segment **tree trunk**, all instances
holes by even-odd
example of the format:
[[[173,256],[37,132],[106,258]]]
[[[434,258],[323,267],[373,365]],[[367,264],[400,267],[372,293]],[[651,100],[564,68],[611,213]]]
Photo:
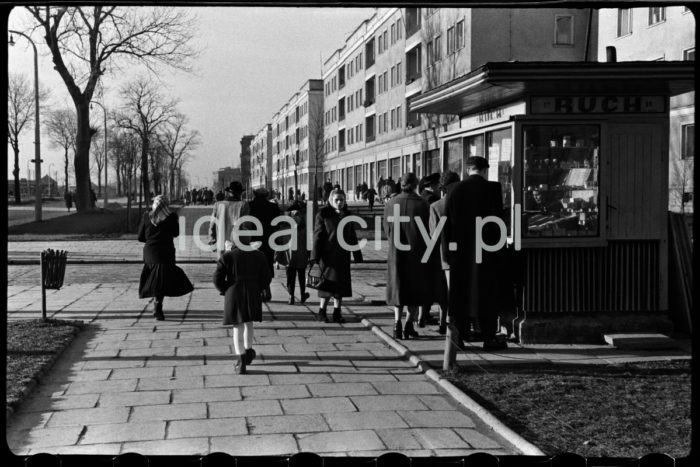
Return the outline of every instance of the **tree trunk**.
[[[19,166],[19,149],[13,147],[14,151],[14,167],[13,171],[14,181],[14,187],[15,203],[19,205],[21,202],[21,195],[20,190],[21,190],[19,174],[20,171]]]
[[[89,162],[92,133],[90,126],[89,115],[89,104],[80,102],[76,104],[78,128],[76,139],[76,152],[74,158],[74,164],[76,180],[76,190],[74,199],[77,212],[86,212],[94,210],[95,206],[91,194],[91,183]]]
[[[141,172],[141,182],[142,193],[146,198],[146,202],[150,205],[150,183],[148,173],[149,173],[149,169],[148,165],[149,161],[149,148],[148,137],[143,137],[142,140]],[[141,200],[140,198],[139,207],[139,215],[141,211]]]
[[[68,148],[64,148],[64,177],[65,182],[64,189],[64,196],[69,190],[68,181],[69,165]]]

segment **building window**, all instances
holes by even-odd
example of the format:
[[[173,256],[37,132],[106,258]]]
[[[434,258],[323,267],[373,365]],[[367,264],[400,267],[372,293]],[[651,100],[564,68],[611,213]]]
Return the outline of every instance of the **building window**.
[[[458,50],[464,47],[464,20],[460,20],[462,21],[457,22],[455,32],[455,41],[456,49]]]
[[[384,51],[388,50],[388,32],[386,29],[383,33]]]
[[[366,99],[363,106],[367,107],[373,104],[375,100],[375,78],[373,77],[366,81],[366,89],[365,93]]]
[[[681,159],[687,159],[694,158],[694,123],[690,124],[681,125]]]
[[[409,37],[420,30],[421,26],[421,15],[420,8],[406,8],[406,16],[405,14],[406,22],[406,37]]]
[[[391,109],[390,126],[391,130],[394,130],[396,126],[396,121],[395,123],[396,117],[396,111],[395,109]]]
[[[398,62],[396,66],[396,83],[398,84],[402,82],[402,66],[401,62]]]
[[[665,21],[666,17],[665,16],[665,7],[649,7],[649,14],[648,23],[650,26]]]
[[[434,42],[434,53],[435,61],[438,61],[442,59],[442,55],[441,50],[442,52],[441,41],[441,35],[440,37],[439,35],[435,37]]]
[[[454,27],[450,27],[447,31],[447,55],[449,55],[455,52],[455,31]]]
[[[409,112],[409,104],[407,98],[406,103],[406,125],[409,129],[414,128],[420,126],[420,114],[413,112]]]
[[[345,100],[346,99],[342,98],[338,101],[338,110],[339,120],[341,120],[341,121],[345,119]]]
[[[433,62],[434,64],[434,43],[435,42],[431,41],[426,44],[426,58],[428,66],[430,66]]]
[[[573,45],[574,31],[574,23],[572,15],[555,15],[555,29],[554,33],[555,37],[555,45]]]
[[[695,48],[690,48],[690,49],[684,50],[683,53],[683,60],[690,61],[694,61]]]
[[[403,29],[403,24],[401,19],[399,18],[396,23],[397,35],[397,40],[402,39],[403,35],[402,33]]]
[[[390,27],[390,36],[391,44],[393,45],[396,41],[396,26],[393,22]]]
[[[365,129],[366,141],[369,142],[374,141],[375,137],[375,114],[365,118]]]
[[[365,69],[369,68],[370,67],[374,64],[375,60],[374,53],[374,39],[370,39],[365,46]]]
[[[632,9],[628,8],[620,8],[618,10],[617,33],[617,37],[619,37],[633,33],[632,32]]]
[[[383,51],[383,35],[380,33],[377,37],[377,55],[381,54]]]

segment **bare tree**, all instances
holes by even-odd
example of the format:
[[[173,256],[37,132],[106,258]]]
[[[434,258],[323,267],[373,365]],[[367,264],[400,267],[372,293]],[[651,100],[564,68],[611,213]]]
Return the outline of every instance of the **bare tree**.
[[[102,196],[101,192],[102,188],[101,184],[102,178],[102,171],[105,166],[105,157],[104,144],[103,140],[100,136],[102,131],[96,128],[95,129],[95,137],[92,141],[92,150],[93,158],[92,156],[93,167],[97,173],[98,197]]]
[[[70,168],[69,157],[70,151],[75,151],[75,144],[77,127],[75,111],[65,108],[51,111],[45,124],[52,147],[63,149],[64,171],[65,182],[64,191],[64,195],[68,192],[69,168]]]
[[[115,167],[119,167],[117,171],[119,178],[123,183],[123,187],[127,197],[127,232],[131,224],[131,207],[133,198],[132,194],[133,190],[133,184],[141,146],[139,136],[130,131],[121,131],[117,132],[112,132],[112,137],[109,143],[112,150],[112,160],[115,161]]]
[[[119,127],[133,131],[138,135],[141,141],[141,164],[142,186],[144,196],[150,196],[149,170],[149,155],[151,151],[151,144],[158,128],[170,119],[174,114],[177,101],[173,99],[164,99],[153,82],[141,77],[123,87],[122,94],[125,102],[121,112],[116,115],[115,119]]]
[[[686,204],[690,202],[689,193],[693,193],[693,184],[694,162],[694,158],[688,158],[684,159],[678,159],[671,162],[671,166],[670,197],[672,206],[678,206],[681,214],[685,214],[686,208]]]
[[[318,206],[319,176],[323,181],[323,169],[325,161],[324,128],[324,109],[322,100],[318,99],[313,101],[309,99],[308,129],[309,170],[313,165],[313,184],[309,183],[313,188],[313,197],[314,215]]]
[[[35,101],[34,90],[28,79],[23,75],[14,73],[10,73],[8,79],[8,141],[13,149],[14,155],[14,166],[13,170],[14,182],[14,191],[15,201],[17,204],[21,203],[20,183],[19,172],[19,136],[28,124],[34,121],[35,105]],[[39,97],[40,104],[48,98],[48,93],[44,90],[40,90]]]
[[[99,5],[90,7],[78,7],[30,6],[26,7],[37,23],[35,29],[39,29],[51,54],[54,66],[66,86],[75,106],[77,118],[76,149],[74,160],[76,179],[76,209],[80,212],[95,209],[91,194],[89,159],[90,144],[92,136],[89,105],[98,83],[104,74],[120,70],[126,62],[142,64],[153,71],[161,64],[189,71],[189,61],[197,53],[188,45],[193,36],[194,20],[188,10],[171,8],[150,8],[120,7]]]
[[[176,182],[176,173],[179,167],[181,170],[180,161],[200,144],[200,135],[198,131],[186,129],[188,118],[183,114],[177,113],[172,119],[165,123],[162,130],[158,135],[159,141],[168,159],[168,172],[169,196],[172,200],[175,196]],[[180,192],[179,186],[176,192]]]

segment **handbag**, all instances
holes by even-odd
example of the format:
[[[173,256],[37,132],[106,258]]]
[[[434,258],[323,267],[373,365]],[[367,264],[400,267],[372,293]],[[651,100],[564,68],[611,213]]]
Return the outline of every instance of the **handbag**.
[[[323,284],[325,280],[323,273],[319,264],[313,264],[309,269],[307,275],[306,282],[306,286],[313,289],[319,289]]]

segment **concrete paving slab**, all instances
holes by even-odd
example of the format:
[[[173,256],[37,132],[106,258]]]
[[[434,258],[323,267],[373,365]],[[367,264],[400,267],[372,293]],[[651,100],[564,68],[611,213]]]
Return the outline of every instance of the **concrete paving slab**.
[[[267,374],[251,375],[221,374],[223,375],[205,375],[205,387],[208,388],[223,387],[254,386],[269,385],[269,377]]]
[[[332,414],[338,412],[355,412],[356,408],[348,398],[344,397],[329,397],[325,398],[313,397],[314,398],[283,400],[280,401],[285,414]]]
[[[174,420],[182,420],[203,419],[207,417],[207,408],[205,403],[169,403],[171,404],[149,405],[136,406],[132,408],[132,412],[130,417],[130,421],[137,422],[143,421]]]
[[[297,433],[320,432],[325,432],[329,431],[329,426],[320,414],[305,414],[301,415],[258,416],[251,416],[247,417],[247,421],[250,433],[255,434],[280,433]]]
[[[374,431],[370,430],[360,430],[358,431],[348,431],[308,434],[302,434],[296,435],[301,451],[308,452],[337,451],[358,451],[381,450],[387,449]]]
[[[143,364],[139,367],[135,368],[118,368],[113,370],[110,376],[110,379],[115,381],[123,379],[129,380],[143,378],[147,379],[154,378],[169,378],[173,376],[174,370],[172,366],[144,367]]]
[[[75,445],[78,441],[83,429],[82,425],[73,427],[42,428],[26,430],[15,433],[7,437],[7,444],[11,451],[16,454],[21,455],[29,449],[39,449],[50,446],[71,445]]]
[[[89,425],[85,433],[80,442],[81,445],[136,441],[157,440],[163,440],[165,436],[165,432],[166,422],[159,421],[155,422],[134,422],[118,424]]]
[[[240,388],[225,387],[223,388],[209,388],[187,389],[176,389],[172,391],[172,403],[177,404],[192,402],[206,402],[229,401],[240,401],[242,397],[240,392]]]
[[[306,373],[302,374],[296,373],[298,374],[269,374],[270,382],[273,385],[296,384],[331,383],[332,381],[329,375],[323,374],[314,374],[316,373],[308,374]],[[270,373],[270,367],[263,364],[261,370]],[[258,369],[258,365],[249,367],[249,370]]]
[[[501,446],[494,440],[480,433],[476,429],[460,428],[455,428],[454,431],[466,441],[472,448],[479,449],[499,449]]]
[[[427,410],[427,406],[424,405],[416,395],[379,395],[377,396],[351,396],[352,401],[360,411],[395,411],[408,409],[421,410]]]
[[[419,450],[423,447],[419,440],[414,435],[414,431],[407,428],[382,428],[374,430],[390,451],[403,452],[407,450]]]
[[[81,409],[73,409],[54,412],[47,424],[48,427],[71,426],[82,426],[88,423],[91,425],[102,424],[113,424],[126,423],[129,417],[130,412],[130,408],[126,407],[97,407],[99,408]]]
[[[386,428],[408,428],[409,426],[395,411],[366,411],[364,412],[340,413],[327,413],[323,415],[333,431],[356,430]]]
[[[127,442],[123,444],[121,453],[133,452],[148,456],[173,456],[178,455],[195,456],[209,454],[209,439],[205,437],[198,437],[196,438],[182,438],[170,440],[147,441],[139,442]]]
[[[124,392],[135,391],[138,381],[137,379],[120,379],[118,380],[104,380],[90,381],[74,382],[70,384],[66,391],[66,395],[91,394],[117,392]]]
[[[453,430],[446,428],[418,428],[413,430],[412,429],[413,436],[427,449],[454,449],[458,448],[467,449],[471,449],[470,445]]]
[[[220,437],[214,437],[210,438],[210,452],[221,452],[226,453],[232,456],[266,456],[289,455],[300,452],[295,437],[291,434],[269,434],[265,435],[230,436]]]
[[[330,383],[307,384],[307,386],[312,395],[318,397],[344,396],[365,395],[374,395],[378,394],[375,388],[369,383],[362,382],[356,383],[351,382],[342,384]]]
[[[83,395],[77,395],[54,397],[43,396],[33,397],[21,406],[22,412],[48,412],[62,410],[85,408],[91,408],[95,407],[101,394],[85,394]]]
[[[424,381],[398,381],[394,382],[388,381],[384,382],[378,381],[371,384],[377,389],[380,394],[411,394],[415,395],[424,394],[435,394],[440,393],[432,383]]]
[[[283,413],[281,405],[278,400],[248,400],[244,401],[208,402],[209,414],[209,418],[230,418],[251,416],[282,415]]]
[[[170,391],[136,391],[132,392],[106,393],[99,395],[99,403],[101,407],[126,407],[148,405],[153,405],[168,404],[170,401]]]
[[[273,399],[279,400],[284,399],[305,398],[311,396],[305,385],[299,385],[287,384],[289,385],[275,386],[246,386],[241,388],[243,399],[246,400]]]
[[[168,439],[181,438],[190,438],[244,435],[248,433],[246,419],[242,417],[236,418],[227,418],[207,419],[189,420],[173,421],[168,425],[167,436]]]
[[[157,377],[149,378],[141,378],[138,382],[138,391],[159,390],[188,389],[204,388],[204,376],[194,376],[192,377],[177,377],[161,378]]]

